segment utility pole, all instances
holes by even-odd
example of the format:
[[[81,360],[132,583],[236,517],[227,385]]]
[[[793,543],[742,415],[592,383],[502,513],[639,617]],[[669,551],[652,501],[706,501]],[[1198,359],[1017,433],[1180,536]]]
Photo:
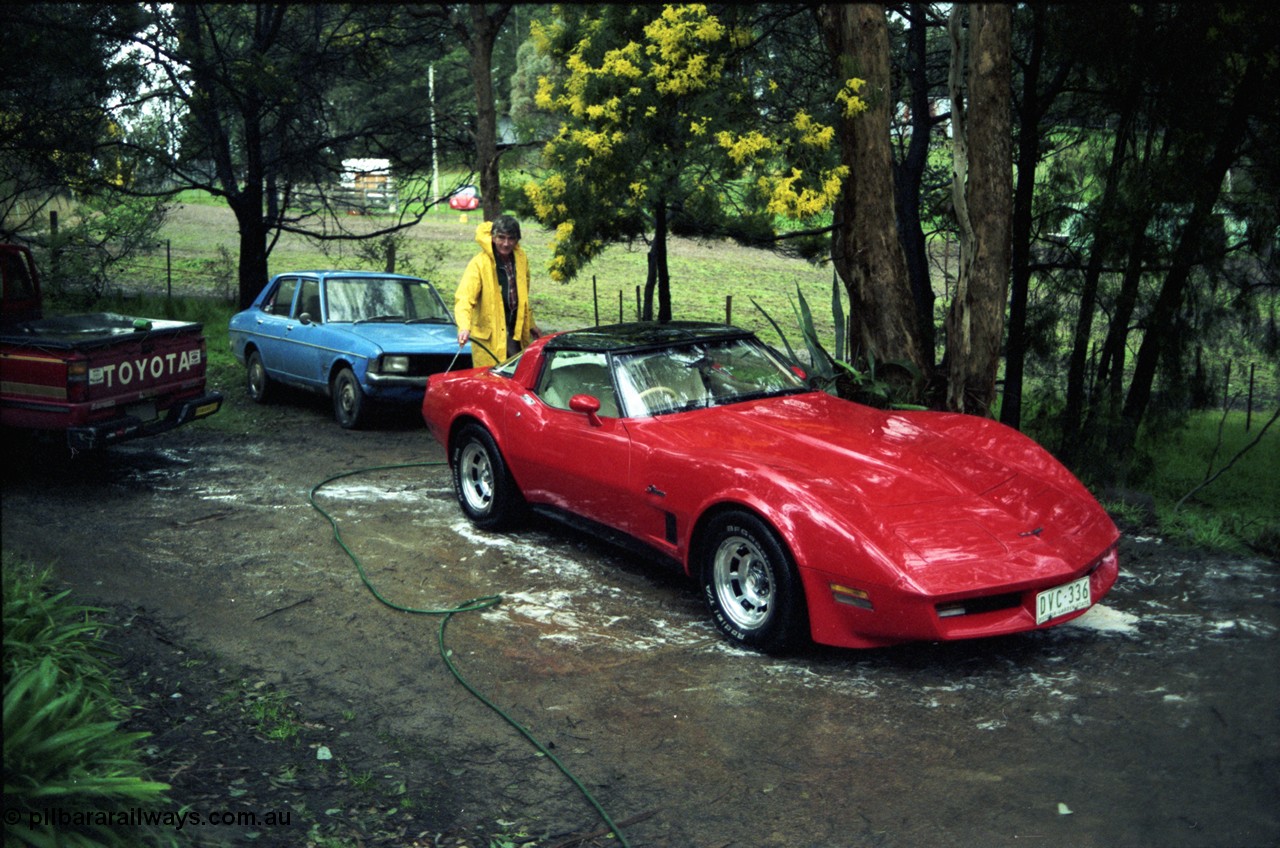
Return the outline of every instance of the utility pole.
[[[435,128],[434,72],[434,63],[429,68],[429,125],[431,134],[432,166],[431,200],[433,205],[438,202],[440,196],[439,191],[437,149],[437,134]]]

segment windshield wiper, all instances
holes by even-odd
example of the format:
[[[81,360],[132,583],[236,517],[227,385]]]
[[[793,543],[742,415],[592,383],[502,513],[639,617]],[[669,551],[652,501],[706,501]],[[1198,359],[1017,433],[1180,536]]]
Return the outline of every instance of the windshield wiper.
[[[379,315],[369,317],[361,318],[355,321],[356,324],[368,322],[407,322],[403,315]]]
[[[409,319],[405,323],[412,324],[426,323],[439,324],[449,324],[453,323],[451,319],[436,316],[438,317],[425,317]]]

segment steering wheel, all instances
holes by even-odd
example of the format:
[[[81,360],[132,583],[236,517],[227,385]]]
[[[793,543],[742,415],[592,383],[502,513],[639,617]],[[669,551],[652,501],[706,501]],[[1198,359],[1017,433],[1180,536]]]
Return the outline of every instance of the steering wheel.
[[[658,393],[662,393],[668,396],[674,401],[678,401],[682,398],[677,391],[667,386],[660,385],[656,385],[640,392],[638,396],[640,400],[644,400],[649,396]]]

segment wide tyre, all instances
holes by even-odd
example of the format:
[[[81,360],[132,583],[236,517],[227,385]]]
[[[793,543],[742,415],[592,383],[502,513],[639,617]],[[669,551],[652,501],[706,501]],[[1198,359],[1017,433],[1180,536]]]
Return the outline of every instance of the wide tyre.
[[[451,463],[455,492],[462,510],[473,524],[482,529],[495,530],[506,528],[515,523],[523,510],[523,499],[509,473],[502,456],[489,432],[481,426],[473,424],[464,427],[453,441]]]
[[[260,404],[267,403],[273,394],[272,382],[267,373],[260,354],[255,350],[250,353],[246,361],[246,386],[248,394],[253,401]]]
[[[772,528],[752,513],[735,510],[716,517],[708,527],[700,549],[700,578],[705,601],[715,624],[729,639],[745,647],[768,653],[780,653],[798,646],[808,635],[808,619],[802,584],[790,555]]]
[[[358,429],[366,423],[369,403],[350,368],[342,368],[333,379],[331,386],[331,397],[336,421],[345,429]]]

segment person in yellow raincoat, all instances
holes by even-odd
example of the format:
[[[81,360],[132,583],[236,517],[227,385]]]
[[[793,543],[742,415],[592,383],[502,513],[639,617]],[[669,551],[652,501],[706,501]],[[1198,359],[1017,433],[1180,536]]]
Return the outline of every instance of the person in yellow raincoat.
[[[455,294],[454,313],[460,346],[471,340],[473,365],[479,367],[494,365],[518,352],[539,334],[533,319],[529,301],[529,269],[527,256],[519,244],[521,234],[519,222],[513,216],[503,215],[490,222],[483,222],[477,226],[475,239],[480,249],[464,271]]]

